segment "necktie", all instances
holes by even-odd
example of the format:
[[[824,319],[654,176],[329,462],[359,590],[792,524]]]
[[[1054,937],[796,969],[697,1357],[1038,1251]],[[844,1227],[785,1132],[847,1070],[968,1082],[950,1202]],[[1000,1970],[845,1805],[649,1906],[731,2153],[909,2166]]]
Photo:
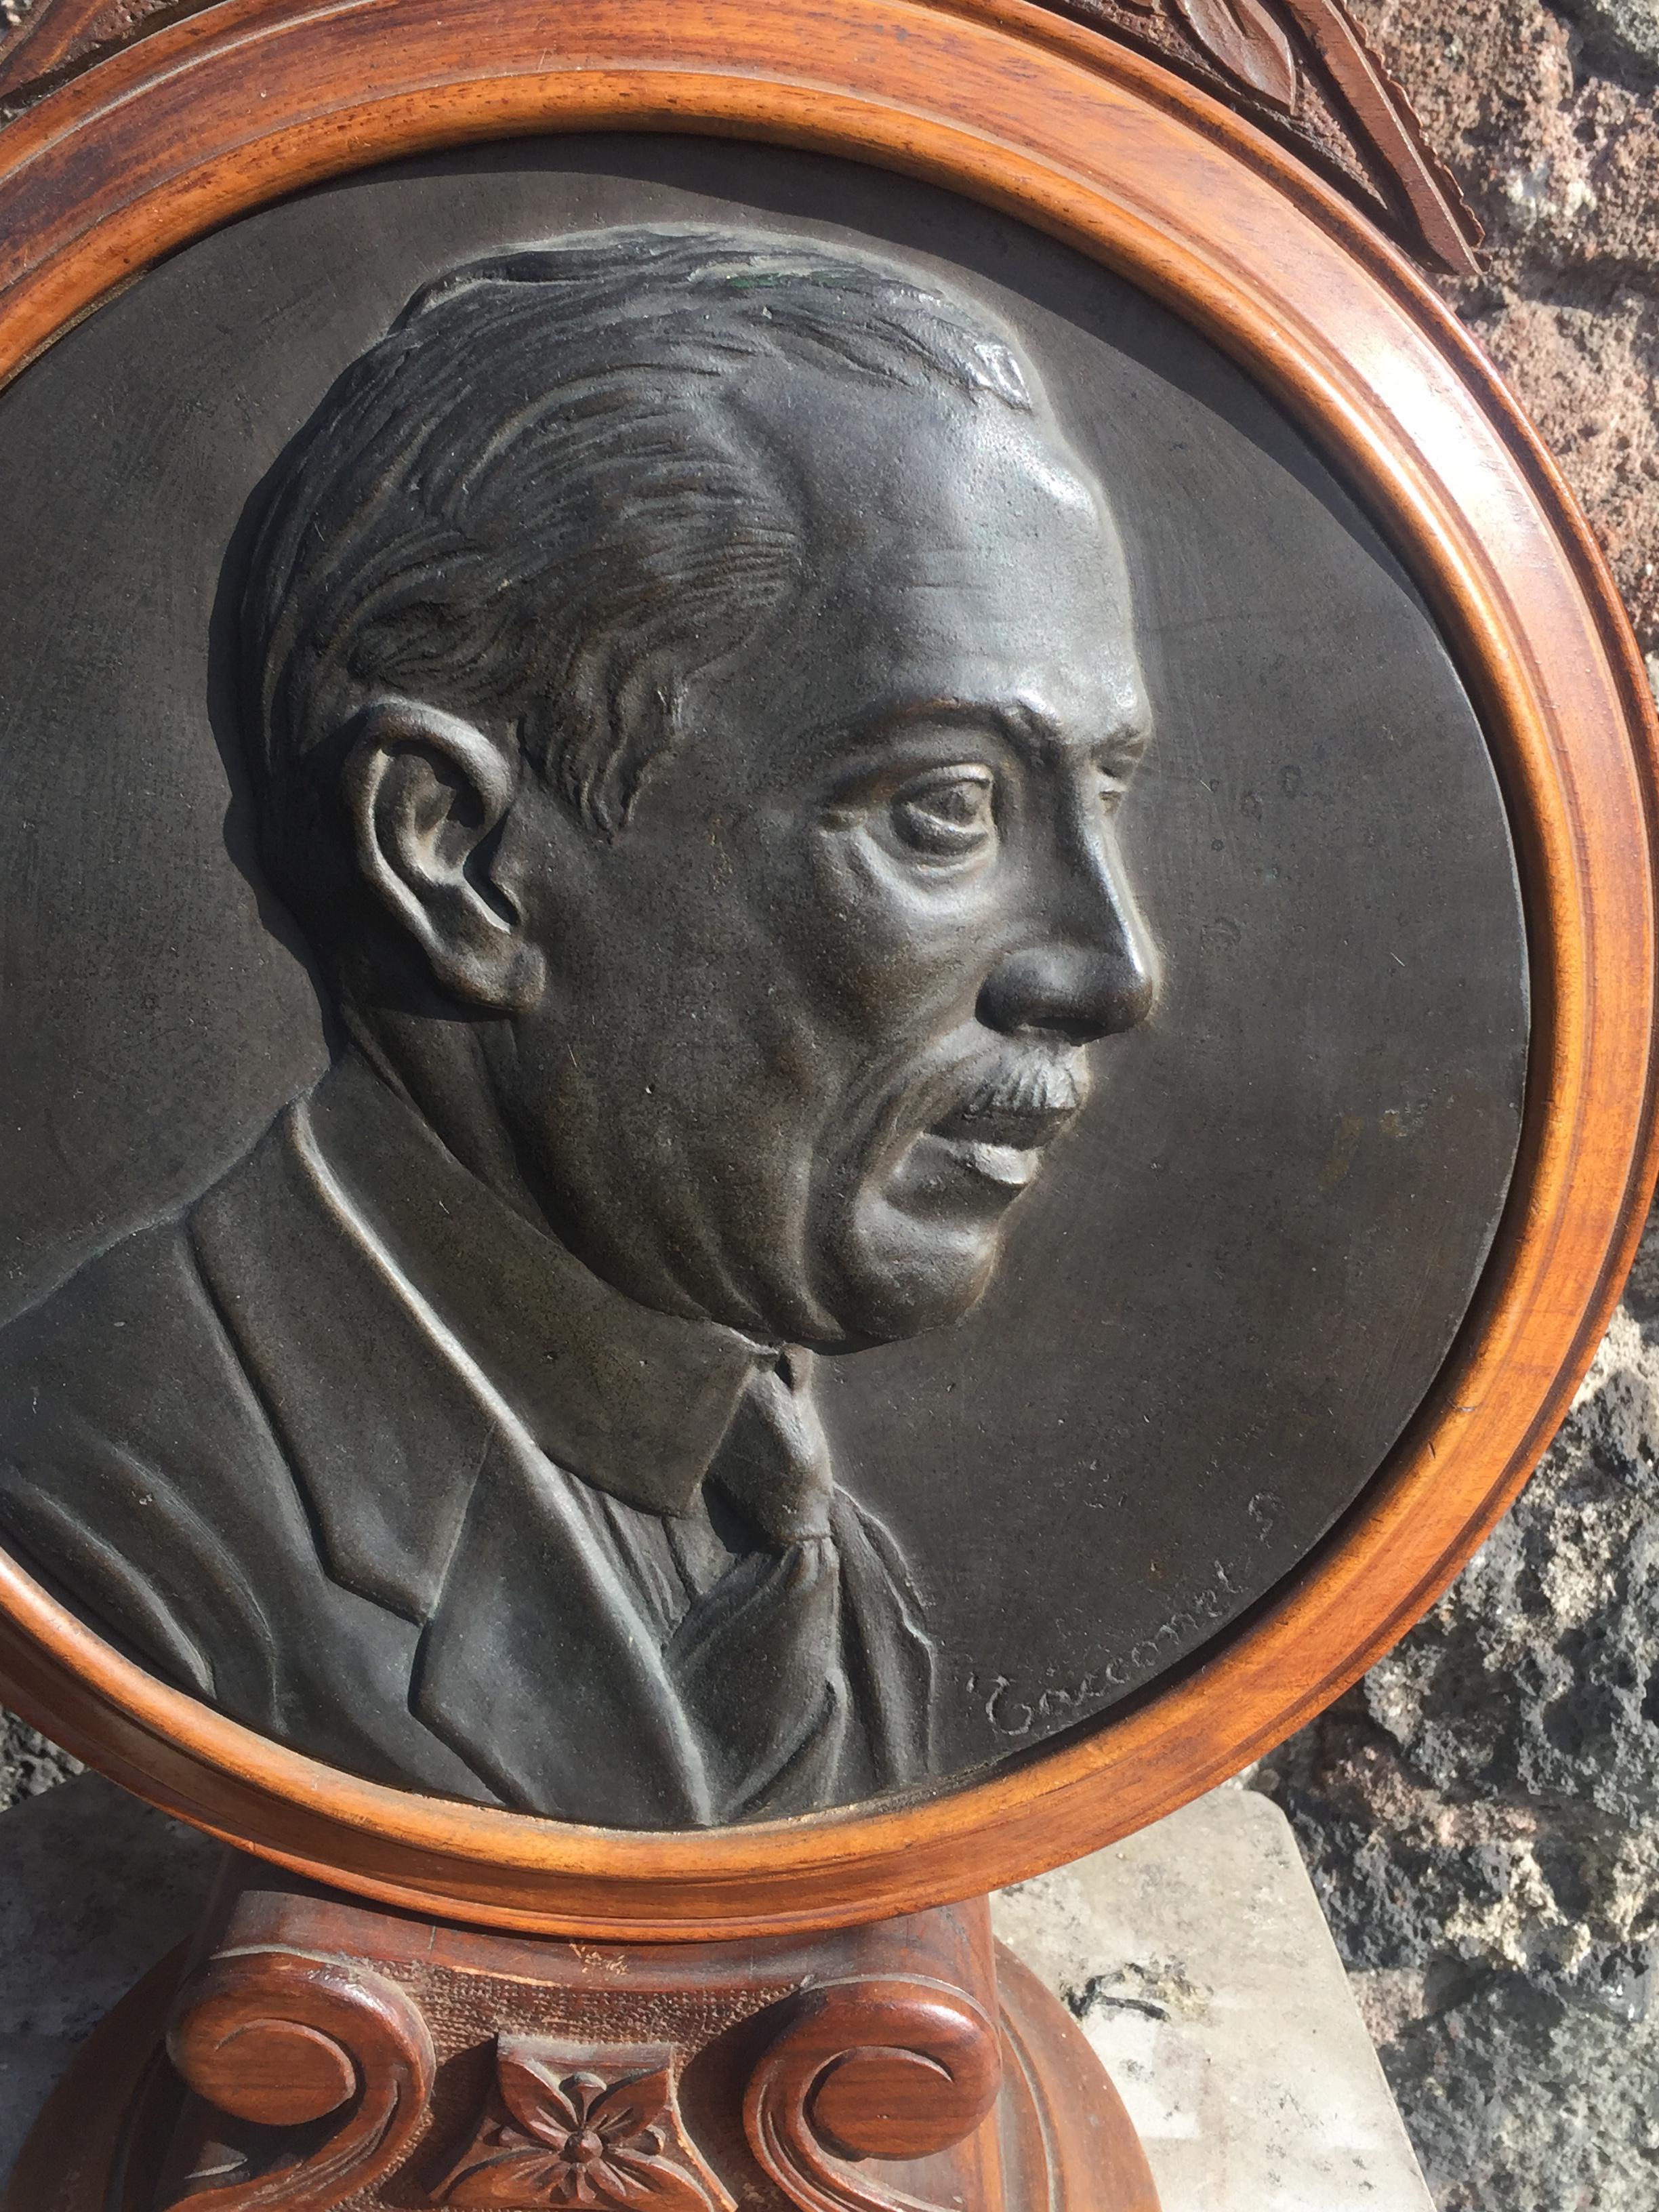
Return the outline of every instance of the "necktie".
[[[800,1813],[915,1781],[928,1771],[933,1657],[905,1560],[883,1527],[834,1486],[825,1439],[810,1397],[810,1360],[794,1352],[756,1376],[705,1486],[732,1541],[708,1534],[691,1587],[702,1589],[663,1640],[641,1599],[643,1512],[615,1504],[513,1437],[498,1437],[485,1456],[440,1603],[422,1638],[411,1688],[411,1709],[506,1802],[529,1810],[622,1826],[684,1827]]]
[[[670,1678],[703,1747],[710,1796],[725,1821],[799,1810],[825,1801],[847,1742],[849,1698],[842,1653],[842,1578],[829,1449],[811,1394],[811,1355],[792,1351],[756,1376],[708,1480],[741,1514],[760,1538],[690,1608],[664,1651]]]

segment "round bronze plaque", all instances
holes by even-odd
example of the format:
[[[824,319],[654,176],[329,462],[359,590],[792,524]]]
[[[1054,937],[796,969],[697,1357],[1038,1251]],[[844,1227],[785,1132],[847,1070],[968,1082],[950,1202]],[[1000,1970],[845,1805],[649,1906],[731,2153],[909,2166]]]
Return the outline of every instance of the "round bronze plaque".
[[[0,555],[8,1129],[0,1340],[0,1662],[17,1704],[130,1788],[257,1853],[397,1903],[532,1929],[713,1936],[892,1914],[1022,1877],[1152,1820],[1270,1747],[1341,1689],[1431,1601],[1513,1496],[1589,1360],[1649,1194],[1653,970],[1650,713],[1632,644],[1583,527],[1510,398],[1398,252],[1269,141],[1129,54],[1034,9],[853,0],[833,16],[720,7],[666,22],[625,1],[469,15],[403,0],[393,43],[369,0],[313,12],[225,3],[64,84],[0,136],[0,500],[21,522]]]

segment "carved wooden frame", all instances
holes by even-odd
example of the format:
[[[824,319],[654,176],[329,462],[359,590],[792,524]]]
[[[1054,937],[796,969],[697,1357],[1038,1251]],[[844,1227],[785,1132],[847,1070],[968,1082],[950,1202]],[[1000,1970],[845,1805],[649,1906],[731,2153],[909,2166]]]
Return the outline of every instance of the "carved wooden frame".
[[[0,137],[0,380],[140,270],[216,224],[287,191],[380,160],[501,136],[598,129],[678,130],[816,148],[914,174],[1015,214],[1098,258],[1195,325],[1278,398],[1362,495],[1434,606],[1481,714],[1510,805],[1526,894],[1535,1011],[1526,1127],[1514,1191],[1474,1310],[1432,1391],[1386,1467],[1322,1550],[1177,1678],[985,1778],[921,1802],[693,1835],[608,1832],[416,1796],[356,1780],[269,1741],[142,1673],[76,1621],[13,1563],[0,1559],[0,1666],[9,1698],[67,1746],[165,1808],[295,1869],[405,1906],[511,1928],[633,1939],[720,1937],[819,1928],[912,1911],[1032,1875],[1158,1818],[1278,1742],[1353,1680],[1427,1607],[1508,1505],[1571,1400],[1621,1283],[1653,1185],[1656,756],[1651,700],[1604,565],[1547,453],[1487,363],[1397,250],[1321,177],[1206,92],[1083,25],[1018,0],[222,0],[169,22],[51,91]]]

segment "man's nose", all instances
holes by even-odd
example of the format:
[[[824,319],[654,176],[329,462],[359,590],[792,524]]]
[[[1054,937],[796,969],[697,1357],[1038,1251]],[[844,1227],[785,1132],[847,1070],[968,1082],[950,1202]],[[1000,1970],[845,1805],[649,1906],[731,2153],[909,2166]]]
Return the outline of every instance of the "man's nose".
[[[1002,957],[982,985],[977,1012],[985,1025],[1009,1034],[1046,1033],[1079,1045],[1136,1026],[1151,1011],[1157,995],[1156,962],[1129,894],[1113,864],[1101,853],[1080,869],[1075,862],[1064,872],[1067,879],[1042,933]]]

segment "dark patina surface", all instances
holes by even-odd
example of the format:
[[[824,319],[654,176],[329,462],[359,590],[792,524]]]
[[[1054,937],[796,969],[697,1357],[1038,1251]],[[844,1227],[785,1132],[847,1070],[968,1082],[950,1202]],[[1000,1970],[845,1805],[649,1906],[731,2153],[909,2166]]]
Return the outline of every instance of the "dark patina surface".
[[[634,142],[496,151],[360,179],[254,217],[181,255],[69,337],[0,403],[6,503],[30,518],[0,599],[9,834],[11,1170],[0,1514],[18,1551],[137,1655],[268,1732],[386,1779],[628,1826],[696,1825],[843,1802],[957,1771],[1048,1735],[1164,1672],[1272,1586],[1357,1495],[1424,1392],[1466,1307],[1512,1164],[1525,1050],[1524,949],[1502,803],[1479,730],[1432,623],[1362,516],[1286,422],[1201,340],[1063,248],[939,194],[804,156]]]

